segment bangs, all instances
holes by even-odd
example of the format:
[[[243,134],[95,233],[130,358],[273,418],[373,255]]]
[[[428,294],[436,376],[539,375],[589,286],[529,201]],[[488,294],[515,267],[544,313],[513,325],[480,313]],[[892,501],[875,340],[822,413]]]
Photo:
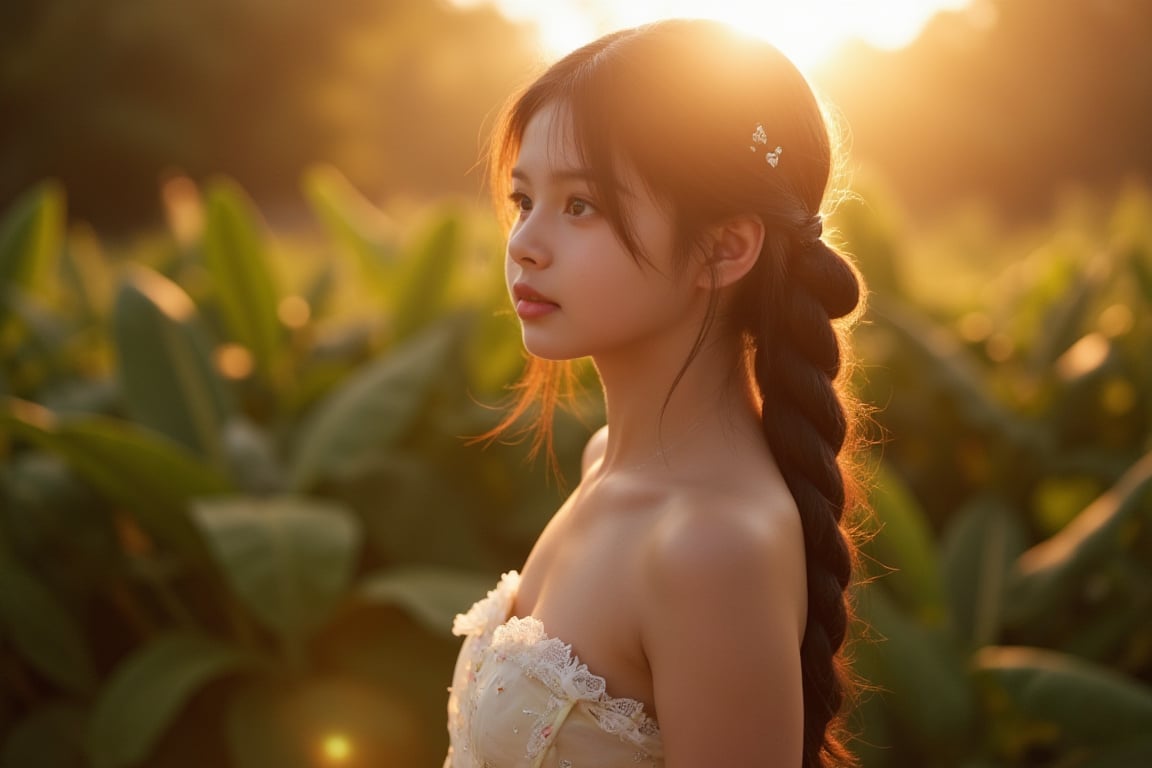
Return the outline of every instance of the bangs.
[[[564,59],[538,80],[511,100],[496,126],[490,151],[489,185],[505,231],[511,228],[512,215],[505,201],[511,189],[511,172],[516,163],[525,129],[535,115],[550,106],[557,110],[551,126],[550,145],[558,151],[565,146],[571,146],[582,170],[588,172],[587,180],[597,208],[607,219],[622,245],[638,261],[648,261],[635,235],[628,211],[628,200],[640,192],[639,185],[655,197],[654,188],[643,181],[648,177],[641,166],[623,116],[628,112],[621,107],[611,85],[612,78],[604,65],[610,51],[602,50],[597,55],[581,60],[578,65],[564,68]]]

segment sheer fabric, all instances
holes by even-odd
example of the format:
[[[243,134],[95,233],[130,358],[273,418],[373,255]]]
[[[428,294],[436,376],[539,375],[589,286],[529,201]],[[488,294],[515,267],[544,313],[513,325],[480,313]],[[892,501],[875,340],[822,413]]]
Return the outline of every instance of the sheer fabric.
[[[663,766],[661,739],[656,722],[645,714],[642,702],[607,696],[605,679],[591,673],[573,654],[569,645],[547,635],[541,622],[533,617],[510,616],[520,577],[515,570],[503,575],[497,587],[454,622],[453,633],[465,638],[456,664],[448,705],[449,752],[443,768],[626,768]]]

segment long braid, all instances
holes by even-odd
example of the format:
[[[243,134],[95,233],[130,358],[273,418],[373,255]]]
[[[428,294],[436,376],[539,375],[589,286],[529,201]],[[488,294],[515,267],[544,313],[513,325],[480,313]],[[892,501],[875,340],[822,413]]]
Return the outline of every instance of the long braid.
[[[860,301],[860,285],[852,266],[819,239],[819,229],[805,246],[780,238],[771,239],[761,256],[757,318],[749,318],[754,374],[762,399],[762,429],[799,510],[804,533],[808,598],[808,619],[801,650],[804,709],[804,768],[852,764],[838,731],[841,710],[849,685],[839,655],[847,632],[849,609],[846,594],[853,565],[853,547],[840,526],[847,502],[845,479],[838,460],[851,424],[835,384],[841,368],[841,344],[830,320],[850,314]]]

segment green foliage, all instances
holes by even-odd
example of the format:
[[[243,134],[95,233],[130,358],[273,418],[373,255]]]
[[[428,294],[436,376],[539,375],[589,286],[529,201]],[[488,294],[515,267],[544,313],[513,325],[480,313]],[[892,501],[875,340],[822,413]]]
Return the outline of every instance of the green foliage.
[[[93,768],[120,768],[141,764],[189,698],[214,679],[252,662],[232,648],[198,635],[184,634],[168,634],[153,638],[122,661],[111,673],[94,704],[87,732],[88,751]]]
[[[489,220],[462,209],[431,211],[408,233],[391,227],[331,170],[307,175],[317,216],[333,237],[281,251],[239,185],[218,179],[202,195],[186,180],[167,193],[174,231],[108,256],[81,230],[64,233],[62,196],[50,185],[27,195],[0,220],[5,258],[4,393],[0,413],[0,647],[14,651],[0,662],[0,764],[61,766],[316,765],[326,749],[350,748],[364,764],[433,765],[444,755],[443,691],[457,643],[450,635],[452,617],[484,593],[495,574],[517,564],[559,497],[543,475],[525,482],[520,446],[468,447],[464,438],[488,431],[499,415],[472,398],[496,395],[518,371],[517,338],[495,335],[487,316],[504,298],[493,255],[475,250],[499,241]],[[559,450],[570,468],[588,432],[562,422]],[[66,352],[44,349],[44,327]],[[87,289],[108,288],[107,302]],[[41,743],[51,731],[69,736]]]
[[[866,766],[1131,766],[1147,762],[1152,721],[1152,583],[1152,373],[1148,361],[1152,306],[1143,282],[1152,258],[1152,207],[1144,191],[1133,189],[1117,200],[1111,219],[1070,209],[1034,243],[1000,234],[1002,254],[1030,253],[1006,270],[996,270],[994,258],[948,253],[949,244],[971,240],[967,232],[953,229],[937,235],[937,250],[889,247],[884,253],[858,252],[866,276],[871,258],[896,258],[887,268],[909,278],[877,285],[869,320],[856,337],[863,363],[857,383],[865,401],[885,404],[874,416],[886,441],[863,548],[868,581],[857,587],[858,609],[867,629],[854,645],[858,668],[870,687],[859,708],[860,750]],[[911,255],[930,263],[936,290],[924,286]],[[850,249],[858,222],[848,218],[843,233]],[[952,281],[953,293],[941,295],[941,281]]]
[[[232,409],[228,396],[212,364],[210,349],[194,304],[179,286],[164,276],[141,265],[124,271],[113,314],[113,332],[118,359],[118,382],[123,392],[125,405],[133,421],[167,436],[221,469],[224,465],[222,431]]]
[[[254,359],[258,375],[273,388],[281,379],[285,332],[276,315],[280,300],[261,239],[260,229],[252,203],[234,181],[221,180],[214,183],[206,194],[206,218],[203,247],[204,261],[215,295],[215,302],[227,328],[228,338],[248,350]]]
[[[48,589],[26,572],[0,541],[0,580],[5,586],[0,592],[0,627],[18,655],[40,674],[65,690],[80,693],[88,691],[95,681],[90,654],[83,643],[72,616],[65,612]]]
[[[451,620],[522,558],[560,497],[543,472],[524,473],[526,445],[469,446],[498,420],[493,404],[517,374],[522,359],[497,268],[500,235],[488,218],[462,208],[432,208],[390,221],[331,168],[316,168],[303,179],[320,234],[273,238],[242,189],[229,180],[214,181],[203,195],[187,180],[166,193],[174,231],[104,250],[81,226],[66,229],[61,192],[49,184],[26,195],[0,221],[0,345],[0,650],[0,766],[313,766],[348,748],[363,765],[438,766],[445,750],[444,693],[458,646]],[[870,686],[856,708],[864,766],[1117,768],[1149,762],[1152,719],[1152,391],[1152,198],[1136,189],[1118,200],[1106,220],[1072,209],[1038,242],[999,238],[1004,253],[1031,253],[1005,272],[941,249],[918,256],[959,274],[952,296],[925,289],[897,215],[845,209],[837,227],[867,276],[881,259],[870,316],[857,332],[862,398],[883,405],[873,418],[888,439],[875,462],[871,518],[864,520],[855,666]],[[589,428],[566,416],[556,426],[561,467],[573,472]],[[957,230],[937,242],[979,241]]]

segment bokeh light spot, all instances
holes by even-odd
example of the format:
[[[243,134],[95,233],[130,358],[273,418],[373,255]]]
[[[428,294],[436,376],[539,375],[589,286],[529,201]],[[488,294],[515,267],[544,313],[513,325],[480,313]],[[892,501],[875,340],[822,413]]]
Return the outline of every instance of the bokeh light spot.
[[[1059,376],[1065,380],[1075,379],[1094,370],[1104,363],[1108,355],[1110,347],[1108,340],[1101,334],[1093,332],[1086,335],[1080,339],[1061,355],[1056,362],[1056,370]]]
[[[254,366],[252,355],[246,348],[238,344],[228,343],[218,346],[215,352],[215,361],[217,369],[227,379],[238,380],[246,378],[252,373]]]
[[[1113,304],[1101,312],[1098,321],[1098,327],[1101,333],[1110,338],[1115,338],[1123,335],[1132,329],[1134,322],[1134,318],[1131,308],[1123,304]]]
[[[322,743],[322,754],[327,764],[334,765],[345,765],[351,758],[353,753],[352,743],[344,734],[333,733],[324,737]]]
[[[310,320],[311,310],[306,300],[299,296],[291,295],[282,299],[277,308],[277,313],[280,320],[286,327],[293,329],[301,328]]]

